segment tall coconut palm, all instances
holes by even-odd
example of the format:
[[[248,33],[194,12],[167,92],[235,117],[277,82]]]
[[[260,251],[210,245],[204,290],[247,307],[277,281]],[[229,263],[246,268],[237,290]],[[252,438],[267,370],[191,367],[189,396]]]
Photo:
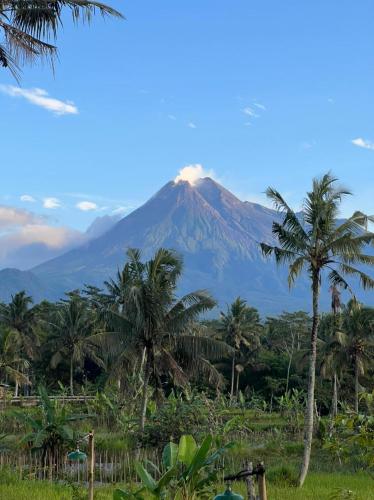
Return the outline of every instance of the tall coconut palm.
[[[29,363],[24,364],[24,360],[28,362],[36,358],[39,342],[38,336],[36,332],[36,328],[37,319],[35,313],[35,308],[31,307],[32,301],[31,297],[26,295],[27,294],[23,291],[12,296],[10,304],[0,304],[0,320],[8,334],[7,340],[9,348],[20,361],[19,370],[28,378],[28,373],[23,371],[28,369]],[[16,379],[15,396],[18,396],[19,383]]]
[[[345,351],[349,365],[353,368],[355,385],[355,396],[354,400],[355,404],[355,410],[358,414],[359,404],[359,393],[360,389],[359,378],[365,374],[367,368],[373,364],[374,346],[374,315],[371,309],[363,307],[357,300],[352,300],[348,303],[346,312],[344,316],[344,328],[346,332],[346,339],[345,341],[346,347]]]
[[[339,221],[339,207],[343,198],[352,193],[336,185],[336,179],[329,173],[318,179],[314,179],[312,189],[306,196],[301,214],[297,214],[287,203],[278,191],[272,188],[267,188],[267,195],[284,219],[280,222],[273,222],[272,233],[278,244],[273,246],[268,243],[261,244],[263,254],[269,257],[273,255],[277,264],[289,263],[288,283],[290,288],[304,270],[308,273],[311,283],[313,320],[311,329],[307,404],[304,431],[304,453],[299,478],[299,486],[303,484],[307,474],[310,460],[313,432],[316,357],[317,353],[317,336],[319,320],[319,298],[322,281],[325,277],[332,285],[339,285],[349,289],[345,276],[356,276],[364,288],[374,287],[374,280],[364,272],[356,267],[355,264],[374,264],[374,257],[363,253],[364,246],[374,240],[374,234],[366,229],[368,218],[358,211],[343,223]]]
[[[131,249],[127,252],[128,260],[120,276],[120,301],[115,300],[112,307],[106,309],[107,323],[111,331],[96,335],[98,340],[117,356],[118,362],[125,360],[128,366],[140,359],[143,376],[143,383],[140,413],[140,429],[144,429],[150,381],[160,388],[161,377],[169,377],[179,386],[187,383],[189,372],[213,373],[213,367],[209,367],[209,360],[213,357],[223,357],[228,351],[225,344],[192,332],[191,328],[195,319],[202,313],[214,307],[216,302],[204,291],[192,292],[178,299],[176,295],[177,283],[182,271],[182,259],[172,251],[160,248],[149,261],[143,262],[139,250]]]
[[[260,325],[257,311],[249,307],[244,299],[237,297],[231,305],[227,309],[227,313],[221,312],[221,319],[220,330],[223,334],[224,339],[227,344],[233,348],[231,364],[231,375],[230,400],[234,397],[235,371],[237,374],[237,387],[240,374],[242,370],[242,365],[236,366],[236,360],[242,347],[252,350],[259,345],[258,333]]]
[[[99,356],[97,347],[93,341],[95,319],[88,308],[87,303],[77,296],[71,296],[69,300],[60,304],[50,325],[51,331],[49,346],[53,353],[50,363],[51,367],[55,368],[61,363],[65,361],[69,362],[69,384],[71,396],[74,394],[74,371],[77,366],[82,366],[86,359],[90,359],[95,362],[98,366],[103,366],[103,362]]]
[[[8,330],[2,330],[0,333],[0,382],[5,383],[12,381],[17,385],[21,384],[28,384],[29,380],[25,374],[29,366],[29,362],[25,359],[21,358],[17,352],[16,354],[12,348],[11,332]]]
[[[49,41],[56,41],[58,29],[62,26],[62,21],[65,11],[70,11],[74,22],[81,20],[85,22],[90,22],[94,14],[99,13],[103,16],[114,16],[119,18],[123,17],[118,11],[102,3],[92,0],[0,0],[0,34],[2,34],[2,41],[0,38],[0,65],[9,69],[17,77],[19,66],[25,62],[34,62],[40,59],[46,58],[53,62],[57,54],[57,47]]]
[[[330,315],[323,318],[323,323],[326,323],[329,330],[329,333],[326,339],[320,339],[321,347],[320,349],[321,355],[320,373],[322,377],[327,378],[332,381],[332,395],[331,416],[336,417],[338,410],[338,384],[343,374],[348,367],[346,354],[347,346],[347,336],[342,330],[341,325],[337,323],[335,315]]]

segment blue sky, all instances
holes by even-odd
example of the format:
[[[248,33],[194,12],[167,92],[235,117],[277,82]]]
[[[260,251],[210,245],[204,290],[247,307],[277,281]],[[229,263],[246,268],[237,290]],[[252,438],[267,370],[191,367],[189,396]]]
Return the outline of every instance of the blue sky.
[[[49,224],[83,230],[97,216],[117,210],[128,211],[142,203],[186,165],[198,163],[243,199],[261,201],[267,185],[276,186],[297,207],[313,177],[330,169],[357,194],[345,207],[346,213],[357,208],[373,213],[374,175],[374,30],[374,3],[370,0],[315,0],[310,2],[269,0],[227,2],[222,0],[152,1],[110,2],[125,14],[126,21],[95,19],[90,27],[75,27],[67,18],[58,38],[59,56],[54,75],[46,65],[24,69],[21,83],[22,91],[12,88],[18,85],[5,70],[0,71],[1,203],[45,216]],[[45,93],[61,102],[44,101]],[[27,195],[36,201],[21,201],[21,195]],[[83,201],[86,211],[75,206]]]

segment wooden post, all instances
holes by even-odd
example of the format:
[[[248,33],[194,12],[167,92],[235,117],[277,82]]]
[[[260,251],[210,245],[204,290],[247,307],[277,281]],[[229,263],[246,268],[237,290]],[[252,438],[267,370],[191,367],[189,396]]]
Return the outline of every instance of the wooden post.
[[[255,487],[253,479],[253,475],[246,477],[246,481],[247,491],[248,500],[256,500]],[[253,466],[252,462],[246,462],[246,467],[249,472],[253,472]]]
[[[264,463],[262,462],[257,466],[258,474],[257,476],[258,480],[259,496],[260,500],[267,500],[267,492],[266,487],[265,472]]]
[[[95,432],[91,431],[88,436],[89,457],[89,461],[88,484],[88,500],[93,500],[94,498],[94,475],[95,463],[94,440],[94,433]]]

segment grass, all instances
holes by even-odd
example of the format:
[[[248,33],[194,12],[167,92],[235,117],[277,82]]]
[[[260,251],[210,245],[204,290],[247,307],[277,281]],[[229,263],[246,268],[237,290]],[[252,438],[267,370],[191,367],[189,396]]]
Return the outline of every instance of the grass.
[[[361,473],[353,475],[333,473],[311,473],[308,477],[303,488],[301,489],[285,485],[268,482],[268,492],[269,500],[341,500],[349,498],[357,500],[374,500],[374,480],[367,475]],[[0,484],[0,497],[9,500],[69,500],[73,499],[71,487],[39,481],[20,481],[13,484]],[[98,488],[95,493],[95,500],[111,500],[112,496],[113,486]],[[234,484],[233,490],[245,496],[245,488],[242,483]],[[344,490],[352,490],[352,496],[344,496]],[[83,490],[81,496],[74,497],[80,500],[86,498]],[[224,485],[218,488],[223,491]]]

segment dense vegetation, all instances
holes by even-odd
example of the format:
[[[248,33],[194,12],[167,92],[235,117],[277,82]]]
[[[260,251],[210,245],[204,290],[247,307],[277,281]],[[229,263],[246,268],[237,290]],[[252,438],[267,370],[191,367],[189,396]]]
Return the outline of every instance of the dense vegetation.
[[[85,447],[84,437],[90,428],[95,428],[98,466],[96,472],[98,481],[122,484],[119,498],[156,498],[166,494],[171,498],[211,498],[223,479],[222,469],[236,471],[249,461],[265,460],[273,498],[320,498],[370,498],[365,493],[373,487],[367,474],[374,471],[374,308],[358,303],[353,293],[346,305],[341,302],[340,287],[351,289],[343,274],[358,274],[364,286],[373,284],[369,276],[351,266],[354,262],[372,265],[372,258],[360,251],[373,239],[366,227],[367,218],[357,213],[342,226],[336,224],[338,202],[342,196],[331,177],[325,176],[308,195],[310,212],[304,225],[274,190],[270,193],[284,213],[284,223],[273,228],[281,247],[262,247],[266,253],[275,253],[278,260],[290,260],[291,282],[304,264],[312,277],[313,316],[304,311],[285,312],[279,316],[264,318],[239,296],[212,321],[203,315],[217,306],[213,297],[201,289],[179,297],[176,290],[183,268],[182,259],[171,250],[160,249],[146,262],[138,250],[129,250],[124,268],[101,289],[93,287],[72,291],[58,303],[43,302],[35,305],[24,292],[16,294],[9,304],[0,304],[0,380],[5,388],[0,419],[1,487],[12,489],[15,479],[6,467],[15,468],[18,476],[27,479],[64,479],[66,486],[59,485],[60,495],[79,495],[79,469],[66,462],[67,452],[79,445]],[[322,266],[330,266],[331,313],[318,313],[318,292],[323,283]],[[311,473],[301,497],[288,489],[304,482],[311,452]],[[38,397],[37,406],[16,408],[14,404],[26,405],[28,396]],[[359,473],[358,479],[341,481],[339,474]],[[114,487],[100,490],[98,498],[108,498]],[[332,479],[324,491],[318,489],[327,481],[326,474]],[[70,398],[74,396],[83,396],[79,402]],[[318,477],[318,487],[310,482]],[[302,479],[297,475],[301,465]]]

